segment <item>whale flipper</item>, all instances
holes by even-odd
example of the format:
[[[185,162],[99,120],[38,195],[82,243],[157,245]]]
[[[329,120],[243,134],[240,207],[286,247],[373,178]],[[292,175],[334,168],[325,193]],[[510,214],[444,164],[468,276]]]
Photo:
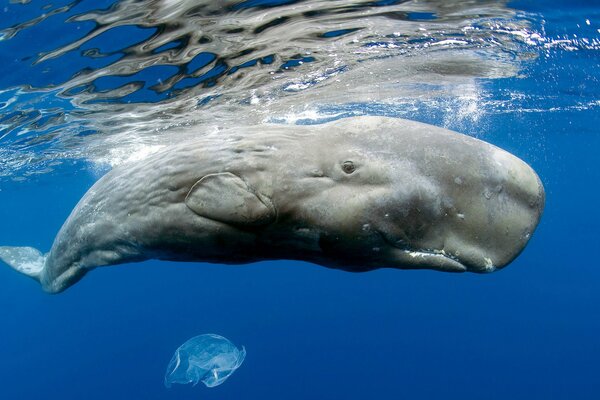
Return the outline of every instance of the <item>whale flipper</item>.
[[[46,259],[47,256],[43,254],[38,250],[32,247],[18,247],[0,246],[0,259],[17,271],[35,279],[39,281],[41,273],[45,265]]]
[[[226,223],[242,225],[265,225],[273,221],[276,215],[272,207],[256,193],[239,177],[229,172],[207,175],[194,184],[185,200],[186,206],[199,215],[214,220]]]

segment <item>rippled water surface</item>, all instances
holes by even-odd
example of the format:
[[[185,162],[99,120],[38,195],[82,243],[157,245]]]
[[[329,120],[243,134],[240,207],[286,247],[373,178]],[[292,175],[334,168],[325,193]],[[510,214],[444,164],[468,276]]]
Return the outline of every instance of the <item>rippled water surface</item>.
[[[280,261],[239,267],[154,261],[97,270],[63,294],[49,297],[36,283],[0,264],[0,399],[128,399],[324,399],[597,400],[600,396],[600,267],[596,254],[600,247],[598,199],[600,132],[600,3],[591,0],[505,1],[479,0],[287,1],[121,0],[0,0],[0,246],[33,246],[47,252],[60,227],[82,195],[109,167],[135,160],[185,138],[219,133],[257,123],[313,124],[353,115],[380,115],[407,118],[457,130],[503,147],[533,165],[545,186],[547,198],[543,220],[525,250],[507,269],[488,275],[388,270],[352,274],[298,262]],[[249,351],[242,367],[219,388],[163,388],[163,375],[174,349],[188,338],[207,332],[219,333]]]
[[[598,107],[597,98],[574,98],[558,101],[546,91],[524,92],[518,88],[501,88],[494,85],[495,80],[511,78],[531,79],[531,69],[542,62],[552,67],[561,57],[598,51],[600,34],[588,20],[598,14],[591,9],[571,17],[579,22],[563,32],[539,12],[500,1],[229,1],[119,1],[77,1],[72,2],[8,1],[0,10],[0,176],[16,178],[46,171],[64,160],[85,159],[102,164],[116,165],[135,152],[147,152],[174,139],[176,130],[199,136],[217,127],[274,121],[292,123],[299,121],[311,122],[352,114],[372,113],[441,121],[444,125],[465,130],[463,120],[476,120],[482,115],[502,112],[547,111],[557,107]],[[553,76],[566,73],[555,68],[546,76],[537,78],[552,86]]]

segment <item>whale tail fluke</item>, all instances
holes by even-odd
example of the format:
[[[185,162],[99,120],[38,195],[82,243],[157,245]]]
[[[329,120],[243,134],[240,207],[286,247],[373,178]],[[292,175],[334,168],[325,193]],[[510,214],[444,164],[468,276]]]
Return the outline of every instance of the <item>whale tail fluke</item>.
[[[19,272],[24,274],[38,281],[40,280],[40,276],[46,261],[46,256],[36,249],[31,247],[18,247],[0,246],[0,260],[1,260]]]

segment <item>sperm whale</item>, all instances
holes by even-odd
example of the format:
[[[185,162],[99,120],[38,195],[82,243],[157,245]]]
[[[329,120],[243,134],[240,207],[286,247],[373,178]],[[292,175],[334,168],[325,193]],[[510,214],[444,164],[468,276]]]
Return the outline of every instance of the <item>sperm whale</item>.
[[[520,159],[499,148],[475,138],[427,124],[402,119],[379,117],[352,117],[319,125],[293,126],[270,124],[234,129],[175,144],[145,158],[113,169],[92,186],[72,211],[47,254],[30,247],[0,246],[0,259],[18,271],[37,280],[46,292],[57,293],[67,289],[93,268],[152,259],[240,264],[270,259],[296,259],[349,271],[366,271],[379,268],[426,269],[454,272],[490,272],[508,265],[525,247],[540,220],[545,198],[543,186],[533,169]]]

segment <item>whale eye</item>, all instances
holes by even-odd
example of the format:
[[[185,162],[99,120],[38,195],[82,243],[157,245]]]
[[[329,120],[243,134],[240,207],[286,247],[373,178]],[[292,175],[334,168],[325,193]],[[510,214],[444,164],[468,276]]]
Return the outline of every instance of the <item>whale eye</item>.
[[[342,170],[347,174],[352,174],[355,170],[356,168],[353,162],[351,161],[346,161],[342,163]]]

